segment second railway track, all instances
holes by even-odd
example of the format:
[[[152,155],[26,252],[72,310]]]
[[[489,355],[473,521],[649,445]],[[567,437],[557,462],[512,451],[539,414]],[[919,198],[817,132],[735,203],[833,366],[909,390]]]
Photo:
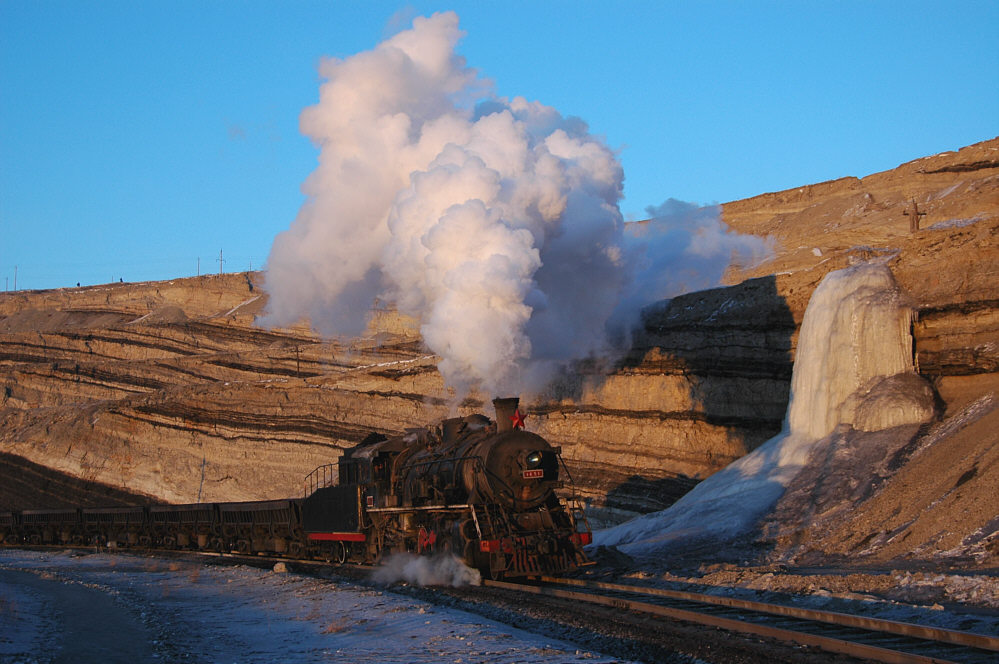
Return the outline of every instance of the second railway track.
[[[485,586],[600,605],[678,620],[799,644],[870,661],[893,663],[999,662],[999,638],[991,636],[853,615],[688,592],[599,582],[545,577],[537,585],[490,581],[484,581]]]

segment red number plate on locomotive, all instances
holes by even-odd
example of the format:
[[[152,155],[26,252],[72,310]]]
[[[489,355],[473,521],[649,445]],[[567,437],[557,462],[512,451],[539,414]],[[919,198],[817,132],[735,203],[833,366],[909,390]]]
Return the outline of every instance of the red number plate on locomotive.
[[[531,470],[524,470],[522,473],[522,477],[526,479],[539,478],[543,478],[544,474],[544,469],[533,469]]]

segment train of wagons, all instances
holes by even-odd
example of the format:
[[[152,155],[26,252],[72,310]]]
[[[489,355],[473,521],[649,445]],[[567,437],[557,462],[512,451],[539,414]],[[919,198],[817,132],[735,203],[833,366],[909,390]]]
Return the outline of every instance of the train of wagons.
[[[304,497],[266,501],[36,510],[0,513],[0,538],[5,543],[78,545],[199,550],[318,559],[338,563],[375,563],[388,554],[404,552],[423,554],[452,553],[490,578],[560,575],[589,563],[583,548],[593,539],[559,450],[540,436],[525,430],[516,399],[495,399],[496,421],[477,415],[448,419],[433,427],[409,430],[397,438],[374,434],[344,453],[336,463],[318,467],[306,479]]]

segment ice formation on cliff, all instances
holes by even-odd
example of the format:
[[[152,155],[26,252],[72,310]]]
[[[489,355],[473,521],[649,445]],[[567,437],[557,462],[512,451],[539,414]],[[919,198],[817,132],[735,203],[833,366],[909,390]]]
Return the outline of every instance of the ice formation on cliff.
[[[926,421],[933,413],[921,379],[912,372],[911,313],[888,267],[879,263],[865,263],[830,273],[823,279],[811,298],[802,323],[793,372],[789,405],[782,432],[749,454],[705,480],[667,510],[647,515],[595,534],[596,545],[616,545],[630,553],[649,553],[668,543],[687,538],[730,538],[749,530],[781,495],[787,485],[807,462],[812,447],[842,424],[870,430]]]

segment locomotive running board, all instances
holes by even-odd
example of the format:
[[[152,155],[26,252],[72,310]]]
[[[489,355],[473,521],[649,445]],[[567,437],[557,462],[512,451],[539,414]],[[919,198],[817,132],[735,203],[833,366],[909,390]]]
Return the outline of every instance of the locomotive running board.
[[[414,507],[396,507],[374,508],[367,508],[366,511],[376,513],[395,513],[421,511],[458,511],[471,510],[473,506],[466,504],[462,505],[454,505],[446,506],[442,505]]]
[[[345,541],[362,542],[366,541],[366,536],[362,533],[336,532],[313,532],[307,534],[307,538],[311,541]]]

